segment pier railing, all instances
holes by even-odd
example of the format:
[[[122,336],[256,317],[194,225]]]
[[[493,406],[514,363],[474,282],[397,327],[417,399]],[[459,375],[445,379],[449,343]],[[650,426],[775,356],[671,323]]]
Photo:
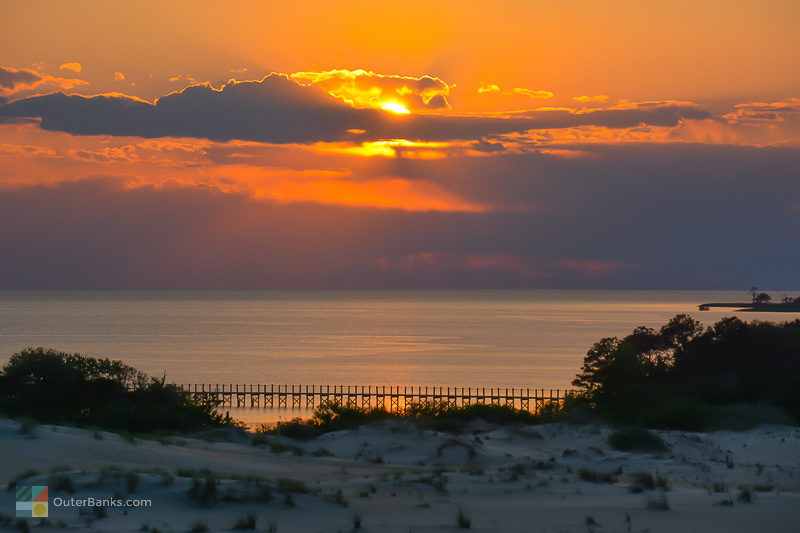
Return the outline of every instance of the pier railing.
[[[570,389],[547,389],[480,387],[328,385],[248,384],[176,384],[190,395],[215,401],[222,406],[241,407],[279,407],[312,408],[325,401],[331,401],[354,407],[375,408],[397,411],[410,404],[434,406],[464,406],[476,404],[509,406],[524,410],[535,411],[543,405],[553,402],[559,403],[577,391]]]

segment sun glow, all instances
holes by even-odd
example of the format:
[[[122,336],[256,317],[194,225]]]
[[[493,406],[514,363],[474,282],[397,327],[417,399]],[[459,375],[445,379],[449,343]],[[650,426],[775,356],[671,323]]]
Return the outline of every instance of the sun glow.
[[[397,102],[391,101],[393,102],[388,102],[382,105],[380,109],[392,112],[398,114],[410,114],[410,111],[406,107],[401,104]]]

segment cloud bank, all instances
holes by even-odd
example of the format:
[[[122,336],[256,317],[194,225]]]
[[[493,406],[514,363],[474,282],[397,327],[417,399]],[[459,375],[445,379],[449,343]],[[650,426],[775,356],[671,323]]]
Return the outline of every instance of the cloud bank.
[[[219,141],[240,140],[274,143],[306,143],[354,140],[354,131],[364,131],[356,138],[360,141],[393,138],[424,140],[480,139],[486,136],[524,132],[529,130],[591,126],[622,128],[640,125],[673,126],[683,119],[703,119],[712,117],[710,113],[690,104],[669,102],[640,107],[583,111],[560,109],[532,111],[501,116],[467,116],[447,114],[414,114],[399,118],[379,110],[354,108],[315,87],[301,85],[282,75],[272,74],[259,81],[229,82],[219,90],[207,84],[191,86],[158,99],[154,104],[132,97],[116,94],[86,96],[57,93],[30,97],[0,106],[0,118],[39,118],[43,129],[79,135],[98,135],[154,137],[193,137]]]

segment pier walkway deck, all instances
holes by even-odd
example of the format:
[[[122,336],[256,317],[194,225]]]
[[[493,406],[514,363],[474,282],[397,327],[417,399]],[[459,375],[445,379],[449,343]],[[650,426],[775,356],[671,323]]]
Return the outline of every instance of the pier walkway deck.
[[[463,406],[476,404],[509,406],[525,410],[534,411],[546,403],[563,401],[567,396],[577,391],[570,389],[547,389],[480,387],[332,385],[307,385],[271,384],[267,385],[239,384],[176,384],[190,394],[218,401],[222,406],[241,407],[305,407],[312,408],[325,401],[333,401],[345,405],[366,408],[376,408],[397,411],[410,404]]]

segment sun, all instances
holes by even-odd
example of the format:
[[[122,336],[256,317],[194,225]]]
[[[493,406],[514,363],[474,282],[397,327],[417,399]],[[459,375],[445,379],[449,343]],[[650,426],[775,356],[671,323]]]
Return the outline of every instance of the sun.
[[[394,101],[386,103],[382,105],[380,109],[392,112],[398,114],[410,114],[410,111],[406,107],[399,103]]]

